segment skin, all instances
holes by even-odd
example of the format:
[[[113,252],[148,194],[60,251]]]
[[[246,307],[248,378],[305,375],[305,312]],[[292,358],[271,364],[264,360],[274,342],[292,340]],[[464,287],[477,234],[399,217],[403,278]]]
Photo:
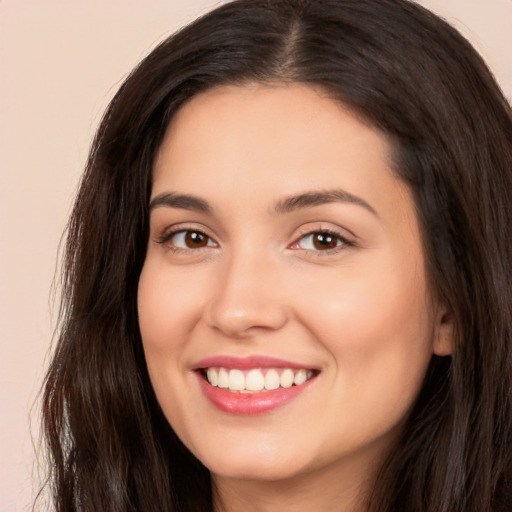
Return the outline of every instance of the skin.
[[[196,196],[207,202],[212,212],[160,204],[152,209],[147,254],[140,280],[138,300],[141,334],[152,384],[166,417],[182,441],[211,470],[216,511],[358,511],[382,459],[388,453],[420,388],[432,353],[445,354],[451,351],[451,327],[444,309],[429,292],[420,233],[409,190],[394,174],[390,165],[391,145],[381,133],[358,120],[349,110],[317,89],[299,85],[251,85],[222,87],[197,95],[177,113],[168,130],[155,163],[152,199],[169,192]],[[194,366],[200,359],[219,355],[264,355],[283,359],[320,371],[298,398],[272,411],[254,416],[233,415],[219,410],[204,397]],[[276,204],[293,195],[334,189],[345,191],[367,204],[338,200],[276,212]],[[310,232],[334,231],[331,248],[313,244]],[[182,236],[168,234],[182,229],[206,234],[198,248]]]

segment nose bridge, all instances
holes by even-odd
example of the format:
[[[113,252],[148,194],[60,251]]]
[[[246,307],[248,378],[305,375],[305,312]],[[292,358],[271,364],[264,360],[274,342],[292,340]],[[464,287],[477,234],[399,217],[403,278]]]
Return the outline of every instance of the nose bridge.
[[[277,261],[267,251],[246,245],[233,250],[222,261],[217,279],[217,288],[209,304],[208,319],[210,325],[231,337],[243,337],[256,330],[276,330],[286,323],[287,315],[287,307],[280,293],[279,272]]]

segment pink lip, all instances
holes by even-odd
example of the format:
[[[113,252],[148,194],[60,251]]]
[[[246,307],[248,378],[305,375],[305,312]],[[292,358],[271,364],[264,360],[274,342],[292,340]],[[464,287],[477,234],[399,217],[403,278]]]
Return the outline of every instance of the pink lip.
[[[270,368],[315,369],[304,365],[272,357],[262,356],[236,357],[229,356],[215,356],[200,360],[193,368],[197,376],[201,389],[208,400],[221,411],[233,414],[250,416],[269,412],[292,401],[304,391],[316,377],[310,379],[301,385],[254,393],[243,393],[233,392],[213,386],[207,382],[201,370],[212,367],[245,370],[253,368]]]
[[[200,386],[207,399],[215,406],[224,412],[239,415],[251,416],[266,413],[288,403],[294,399],[306,389],[315,377],[298,386],[293,386],[289,388],[280,388],[268,391],[256,393],[244,393],[232,392],[210,385],[203,377],[200,372],[196,372]]]
[[[235,356],[215,356],[213,357],[205,358],[194,365],[194,369],[200,369],[212,367],[220,367],[234,369],[268,368],[314,369],[307,366],[281,359],[265,356],[233,357]]]

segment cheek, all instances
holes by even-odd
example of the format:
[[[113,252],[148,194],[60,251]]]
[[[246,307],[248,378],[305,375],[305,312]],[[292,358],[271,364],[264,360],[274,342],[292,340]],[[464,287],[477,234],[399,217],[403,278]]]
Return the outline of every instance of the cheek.
[[[161,379],[170,380],[182,370],[185,364],[183,360],[187,340],[199,321],[201,308],[201,303],[204,299],[204,293],[191,283],[186,275],[175,275],[158,263],[150,260],[145,264],[139,280],[138,295],[138,317],[144,352],[151,379],[156,390]]]
[[[365,268],[364,273],[353,269],[340,273],[339,279],[325,281],[320,289],[319,284],[310,283],[309,295],[304,293],[303,321],[330,353],[338,370],[333,376],[334,385],[345,391],[338,396],[349,401],[348,408],[358,408],[364,404],[379,413],[401,416],[414,399],[422,383],[431,356],[434,330],[432,308],[428,305],[426,284],[422,272],[417,272],[415,267],[407,269],[386,265],[386,268]]]
[[[297,290],[297,297],[301,297],[301,316],[317,331],[324,332],[341,343],[359,338],[361,342],[378,341],[383,344],[405,338],[414,340],[419,333],[430,331],[432,320],[427,298],[427,289],[422,270],[413,265],[410,269],[389,264],[341,268],[322,275],[311,275],[310,279],[302,280],[302,290]]]
[[[195,286],[187,286],[187,278],[179,279],[155,263],[149,262],[144,265],[139,281],[138,292],[138,306],[139,324],[144,345],[149,347],[153,350],[167,350],[171,344],[179,343],[181,338],[178,333],[188,331],[197,321],[198,302],[200,294],[194,292]]]
[[[190,286],[189,279],[181,277],[169,271],[168,265],[164,266],[155,259],[148,258],[144,266],[139,280],[138,293],[138,317],[144,352],[149,374],[154,391],[168,421],[179,430],[183,430],[182,423],[184,418],[194,413],[192,408],[188,404],[185,408],[181,399],[183,392],[183,376],[186,365],[185,359],[187,342],[198,321],[201,295],[195,286]]]

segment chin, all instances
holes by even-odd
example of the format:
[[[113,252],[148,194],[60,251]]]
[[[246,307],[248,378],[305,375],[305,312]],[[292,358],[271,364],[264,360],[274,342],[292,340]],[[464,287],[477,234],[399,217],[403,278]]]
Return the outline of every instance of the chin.
[[[199,458],[212,474],[219,477],[244,480],[267,481],[273,481],[290,479],[302,473],[307,465],[303,465],[297,458],[297,456],[291,458],[283,454],[269,451],[268,447],[258,449],[258,447],[251,447],[255,448],[249,452],[245,451],[238,453],[234,452],[215,455],[211,454]]]
[[[238,480],[269,482],[283,481],[291,479],[301,474],[302,472],[292,468],[286,468],[270,464],[259,464],[255,462],[254,463],[235,465],[237,464],[220,464],[210,469],[211,474],[220,477]]]

